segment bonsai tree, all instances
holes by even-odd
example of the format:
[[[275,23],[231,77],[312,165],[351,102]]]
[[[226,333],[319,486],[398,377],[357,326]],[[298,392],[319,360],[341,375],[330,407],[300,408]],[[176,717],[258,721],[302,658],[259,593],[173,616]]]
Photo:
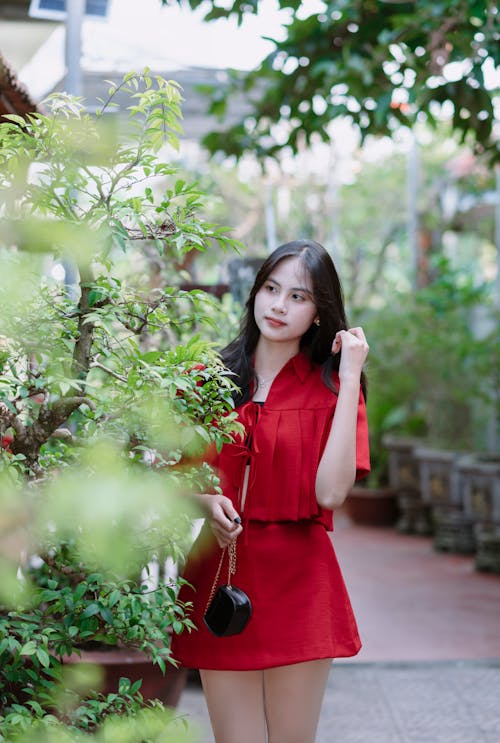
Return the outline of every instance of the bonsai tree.
[[[176,265],[188,251],[236,247],[225,230],[199,217],[203,196],[196,185],[180,178],[170,156],[178,144],[181,96],[178,86],[146,72],[126,75],[120,86],[112,87],[96,118],[86,113],[80,101],[60,93],[46,101],[47,113],[16,117],[0,125],[0,187],[4,205],[0,252],[0,431],[1,565],[5,576],[0,589],[0,727],[3,736],[26,731],[26,740],[33,740],[34,730],[92,731],[115,713],[141,719],[127,740],[143,740],[147,730],[166,730],[156,703],[147,711],[137,684],[123,680],[115,693],[105,698],[68,671],[62,660],[84,646],[106,645],[141,649],[163,670],[175,661],[169,651],[169,635],[192,628],[187,609],[176,600],[178,579],[146,580],[148,564],[181,559],[190,530],[190,492],[218,485],[210,467],[200,460],[200,452],[211,445],[219,448],[235,429],[230,380],[210,340],[202,340],[202,330],[222,324],[217,302],[201,291],[180,291]],[[128,97],[127,115],[112,116],[117,95]]]

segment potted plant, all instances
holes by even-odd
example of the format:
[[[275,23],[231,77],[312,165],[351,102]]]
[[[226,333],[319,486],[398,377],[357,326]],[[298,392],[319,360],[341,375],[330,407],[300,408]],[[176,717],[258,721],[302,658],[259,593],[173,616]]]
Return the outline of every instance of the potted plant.
[[[366,318],[371,340],[370,373],[373,383],[374,396],[381,398],[377,405],[386,409],[381,439],[389,454],[389,474],[392,485],[397,488],[403,519],[403,530],[421,533],[435,532],[437,525],[453,513],[454,522],[461,519],[463,528],[471,535],[471,525],[463,515],[460,484],[454,468],[460,456],[466,452],[485,447],[481,436],[488,407],[485,400],[494,378],[494,365],[491,360],[480,369],[478,361],[484,362],[489,341],[472,330],[472,317],[476,308],[487,301],[487,287],[478,287],[441,260],[435,265],[436,277],[432,283],[414,293],[395,298],[390,307]]]
[[[398,515],[398,508],[395,490],[387,486],[373,485],[368,482],[363,484],[357,484],[351,488],[343,506],[344,511],[353,523],[360,525],[373,526],[392,526],[396,523]]]
[[[376,391],[377,384],[370,367],[368,383],[367,412],[369,424],[371,470],[367,477],[356,483],[351,489],[343,505],[343,509],[352,522],[357,524],[371,526],[392,526],[396,523],[399,513],[396,490],[389,481],[388,472],[388,454],[382,443],[382,435],[387,414],[386,403],[382,396]]]
[[[498,422],[500,418],[500,391],[498,373],[500,366],[500,341],[498,333],[500,315],[498,311],[490,313],[490,323],[483,335],[481,348],[474,358],[474,363],[483,397],[483,407],[489,411],[489,420],[482,417],[481,436],[473,452],[459,458],[456,465],[461,484],[464,512],[474,525],[474,534],[476,551],[475,562],[477,569],[500,573],[500,455],[498,449]]]
[[[199,462],[200,451],[208,445],[220,446],[234,431],[230,380],[210,342],[201,340],[198,329],[218,324],[218,303],[201,291],[181,291],[174,261],[191,249],[204,250],[213,243],[229,249],[235,245],[223,228],[204,222],[199,213],[203,197],[196,186],[179,178],[175,166],[167,160],[165,146],[177,146],[181,98],[176,84],[144,74],[128,74],[110,94],[96,118],[86,114],[79,101],[60,93],[47,102],[49,113],[15,117],[0,126],[1,191],[5,205],[1,251],[0,292],[4,309],[0,321],[0,477],[3,585],[0,591],[0,692],[3,699],[1,730],[24,730],[29,741],[36,726],[63,724],[70,728],[93,730],[107,718],[127,713],[144,722],[136,740],[143,740],[146,718],[138,713],[148,705],[140,693],[140,682],[123,682],[107,697],[94,690],[95,680],[80,689],[67,664],[88,647],[141,651],[165,674],[176,666],[168,647],[169,634],[191,628],[187,608],[177,602],[178,577],[166,576],[152,586],[147,577],[148,566],[181,559],[190,532],[189,492],[217,485],[210,467]],[[129,96],[128,125],[116,127],[110,114],[118,91]],[[149,705],[151,725],[157,725],[157,704]]]

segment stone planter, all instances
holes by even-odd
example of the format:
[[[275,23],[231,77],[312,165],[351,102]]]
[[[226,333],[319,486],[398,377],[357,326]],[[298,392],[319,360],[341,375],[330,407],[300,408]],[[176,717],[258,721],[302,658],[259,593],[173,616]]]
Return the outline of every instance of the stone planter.
[[[476,550],[476,537],[473,520],[468,517],[462,510],[454,508],[439,507],[433,509],[434,529],[434,549],[441,551],[447,551],[460,554],[473,554]]]
[[[393,526],[396,522],[399,514],[396,493],[392,488],[373,488],[361,486],[354,486],[351,490],[344,503],[343,509],[346,514],[353,523],[361,525],[374,526]]]
[[[417,446],[422,444],[422,439],[389,435],[384,435],[383,444],[389,452],[388,468],[389,472],[389,485],[396,492],[399,512],[400,516],[396,525],[397,530],[403,533],[413,533],[421,535],[428,535],[432,533],[432,524],[430,508],[429,504],[423,501],[421,492],[418,463],[414,455],[414,450]]]
[[[476,544],[475,567],[478,571],[485,571],[500,574],[500,527],[490,526],[476,526],[475,532]]]
[[[462,457],[456,465],[462,482],[463,500],[464,511],[479,524],[500,524],[500,457],[474,454]]]
[[[422,496],[423,500],[434,508],[443,507],[447,508],[451,506],[462,508],[462,496],[459,473],[455,465],[459,461],[460,453],[455,451],[443,450],[420,446],[414,449],[414,455],[417,462]]]
[[[177,707],[182,692],[186,683],[188,670],[184,668],[176,668],[168,664],[164,675],[158,666],[152,663],[151,659],[140,651],[126,649],[111,648],[104,650],[82,650],[80,654],[75,653],[63,659],[65,663],[89,664],[101,666],[103,672],[103,678],[101,692],[105,694],[117,692],[120,678],[124,677],[129,679],[133,682],[142,678],[140,692],[145,700],[158,699],[168,707]]]
[[[457,464],[462,483],[464,513],[473,520],[476,543],[475,567],[479,570],[500,573],[500,456],[473,454],[461,458]]]
[[[461,479],[457,464],[461,456],[459,452],[425,447],[417,447],[414,451],[414,455],[418,463],[421,488],[423,501],[430,506],[432,514],[435,549],[465,554],[470,554],[474,552],[476,547],[475,543],[474,522],[463,510],[463,496]]]

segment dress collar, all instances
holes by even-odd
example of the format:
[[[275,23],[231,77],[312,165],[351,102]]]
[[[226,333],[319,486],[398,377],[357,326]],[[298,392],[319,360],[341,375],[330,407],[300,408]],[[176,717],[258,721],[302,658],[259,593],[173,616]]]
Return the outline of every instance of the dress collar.
[[[280,371],[277,376],[278,377],[284,372],[292,369],[301,383],[304,383],[307,378],[313,370],[314,366],[310,359],[304,351],[299,350],[299,352],[288,361]],[[254,361],[254,357],[252,357],[252,366]]]
[[[303,351],[299,351],[289,362],[292,366],[299,380],[303,383],[307,378],[313,369],[313,365],[310,359]]]

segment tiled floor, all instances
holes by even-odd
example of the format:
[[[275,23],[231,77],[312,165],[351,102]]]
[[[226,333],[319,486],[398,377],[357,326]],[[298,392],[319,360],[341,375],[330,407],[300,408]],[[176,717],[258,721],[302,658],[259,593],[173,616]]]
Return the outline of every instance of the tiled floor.
[[[500,658],[500,576],[475,572],[473,557],[436,552],[431,538],[400,534],[394,530],[354,526],[344,517],[339,516],[333,538],[335,547],[351,597],[364,647],[354,662],[370,661],[433,660]]]
[[[316,743],[498,743],[500,739],[500,661],[434,662],[346,664],[332,667],[322,709]],[[215,743],[210,729],[202,694],[196,687],[189,687],[184,693],[180,710],[193,725],[194,743]]]
[[[357,658],[334,661],[320,720],[317,743],[491,743],[500,741],[500,576],[479,573],[474,570],[473,558],[433,551],[432,539],[398,534],[395,530],[353,526],[341,513],[337,518],[333,540],[355,610],[364,646]],[[182,697],[179,709],[201,728],[196,743],[213,743],[203,698],[200,689],[190,685]]]

